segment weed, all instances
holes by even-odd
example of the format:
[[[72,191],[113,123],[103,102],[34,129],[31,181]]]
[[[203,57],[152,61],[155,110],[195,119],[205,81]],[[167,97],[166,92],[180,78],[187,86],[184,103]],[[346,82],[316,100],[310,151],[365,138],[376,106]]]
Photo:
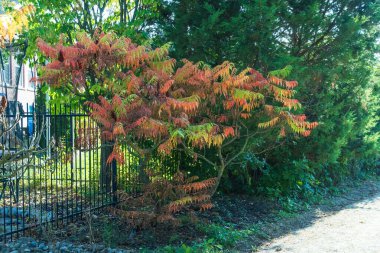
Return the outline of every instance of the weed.
[[[103,229],[102,233],[102,237],[103,241],[107,247],[115,247],[116,243],[115,238],[117,238],[117,232],[115,228],[115,225],[111,223],[105,223],[104,229]]]
[[[242,230],[236,229],[234,225],[230,224],[225,224],[221,225],[217,224],[210,224],[208,225],[198,225],[197,228],[200,231],[206,234],[208,238],[211,238],[215,244],[220,245],[223,247],[228,248],[233,247],[239,241],[246,238],[253,233],[253,230],[249,229],[244,229]]]
[[[285,210],[279,210],[278,212],[278,216],[281,218],[292,218],[296,216],[296,214],[292,212],[288,212]]]
[[[173,234],[169,239],[169,243],[171,244],[177,242],[180,238],[181,237],[177,234]]]

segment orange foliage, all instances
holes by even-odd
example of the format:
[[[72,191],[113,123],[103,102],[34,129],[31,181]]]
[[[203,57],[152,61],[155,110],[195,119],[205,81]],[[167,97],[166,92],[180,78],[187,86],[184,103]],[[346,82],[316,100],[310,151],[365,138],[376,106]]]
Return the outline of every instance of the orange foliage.
[[[294,97],[294,88],[298,85],[296,81],[288,81],[275,76],[265,77],[257,71],[248,67],[239,73],[234,65],[227,61],[213,68],[201,63],[193,63],[187,60],[182,61],[183,65],[176,68],[176,61],[168,57],[168,47],[153,49],[135,44],[128,38],[118,38],[112,33],[94,33],[93,38],[81,33],[77,36],[77,44],[70,46],[64,46],[63,41],[52,47],[40,39],[38,45],[43,54],[50,58],[51,62],[44,67],[39,81],[45,81],[53,86],[63,86],[70,82],[75,92],[84,95],[88,92],[88,84],[96,80],[100,87],[99,97],[98,101],[88,103],[91,109],[91,115],[102,128],[102,137],[118,146],[121,139],[148,139],[157,144],[158,151],[168,155],[180,143],[200,148],[222,145],[226,139],[239,135],[241,121],[251,119],[256,115],[268,119],[255,126],[259,128],[280,127],[280,137],[292,132],[307,137],[318,124],[307,122],[304,115],[298,116],[293,112],[301,108],[301,104]],[[119,153],[115,151],[109,161],[118,158]],[[213,125],[213,127],[201,127],[206,124]]]
[[[223,130],[224,137],[228,137],[236,135],[235,134],[235,132],[233,127],[225,127]]]
[[[142,195],[137,196],[133,196],[123,192],[119,193],[120,202],[115,208],[111,208],[111,212],[115,215],[124,219],[130,226],[142,229],[148,227],[155,226],[160,223],[178,224],[176,217],[176,213],[194,210],[204,211],[214,207],[210,201],[211,197],[210,193],[216,183],[216,179],[212,178],[201,181],[196,181],[199,177],[185,177],[181,171],[173,175],[173,179],[169,180],[161,176],[156,175],[153,173],[148,173],[152,177],[151,182],[144,187]]]
[[[184,59],[180,68],[173,59],[169,58],[167,47],[153,49],[135,44],[128,38],[118,38],[112,33],[105,34],[96,32],[92,38],[79,32],[76,44],[65,47],[63,41],[53,46],[39,39],[38,46],[42,53],[52,61],[45,66],[39,79],[55,87],[67,87],[76,94],[93,101],[87,102],[91,116],[101,128],[102,139],[113,146],[113,150],[106,162],[124,163],[124,154],[120,147],[122,142],[128,141],[129,146],[146,158],[146,144],[153,148],[148,151],[168,155],[180,145],[185,147],[185,151],[200,148],[223,147],[235,140],[251,134],[241,134],[242,129],[253,131],[270,128],[277,130],[280,138],[292,133],[306,137],[318,126],[318,122],[308,122],[304,114],[295,114],[302,106],[294,97],[297,82],[284,80],[275,76],[264,77],[259,71],[247,68],[240,72],[228,61],[212,68],[202,63],[193,63]],[[131,196],[124,192],[120,193],[120,204],[115,208],[110,208],[114,214],[124,218],[131,226],[141,228],[167,222],[174,223],[178,222],[175,218],[176,213],[194,209],[203,211],[212,208],[210,199],[221,177],[198,181],[197,177],[187,178],[178,171],[171,180],[155,175],[150,175],[151,182],[144,186],[143,194],[137,197]],[[90,146],[91,140],[86,139],[84,145],[80,139],[79,146]]]

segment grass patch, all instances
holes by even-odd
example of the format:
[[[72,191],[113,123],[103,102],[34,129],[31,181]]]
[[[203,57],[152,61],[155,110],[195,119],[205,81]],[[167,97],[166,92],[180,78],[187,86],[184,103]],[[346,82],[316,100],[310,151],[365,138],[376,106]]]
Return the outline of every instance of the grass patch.
[[[149,252],[172,253],[188,253],[203,252],[207,253],[222,252],[227,252],[231,250],[237,243],[245,239],[254,234],[260,233],[258,227],[247,229],[239,229],[233,224],[226,223],[222,224],[211,223],[213,224],[197,224],[197,230],[201,233],[205,235],[205,237],[202,241],[195,243],[191,245],[182,244],[181,246],[170,246],[170,245],[157,249],[153,251],[145,250],[140,251],[142,252]]]

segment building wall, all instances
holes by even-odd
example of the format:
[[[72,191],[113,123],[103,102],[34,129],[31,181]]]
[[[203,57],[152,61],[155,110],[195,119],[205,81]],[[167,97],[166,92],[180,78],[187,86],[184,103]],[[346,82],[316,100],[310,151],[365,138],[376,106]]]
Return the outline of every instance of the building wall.
[[[35,101],[35,83],[30,81],[32,77],[36,76],[36,68],[30,67],[29,63],[25,63],[20,66],[14,57],[10,56],[9,58],[3,59],[5,67],[3,72],[0,76],[0,92],[7,95],[8,101],[18,101],[22,104],[24,111],[28,110],[27,105],[32,105]],[[17,99],[16,96],[16,83],[18,71],[21,66],[20,81],[19,79]]]

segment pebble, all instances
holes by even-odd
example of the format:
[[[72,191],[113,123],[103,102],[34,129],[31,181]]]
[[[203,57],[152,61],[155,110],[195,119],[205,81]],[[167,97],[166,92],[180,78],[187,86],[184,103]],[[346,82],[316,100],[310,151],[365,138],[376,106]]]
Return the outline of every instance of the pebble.
[[[43,243],[41,243],[38,248],[45,251],[49,249],[50,248]]]
[[[90,245],[75,245],[71,243],[62,241],[61,242],[49,243],[49,245],[45,242],[36,240],[32,238],[28,237],[22,237],[6,244],[0,242],[0,252],[8,253],[31,252],[59,253],[67,253],[71,252],[78,253],[97,252],[102,253],[127,253],[131,251],[120,249],[112,249],[100,244]]]
[[[37,242],[33,241],[32,240],[29,244],[29,246],[33,248],[37,247]]]

